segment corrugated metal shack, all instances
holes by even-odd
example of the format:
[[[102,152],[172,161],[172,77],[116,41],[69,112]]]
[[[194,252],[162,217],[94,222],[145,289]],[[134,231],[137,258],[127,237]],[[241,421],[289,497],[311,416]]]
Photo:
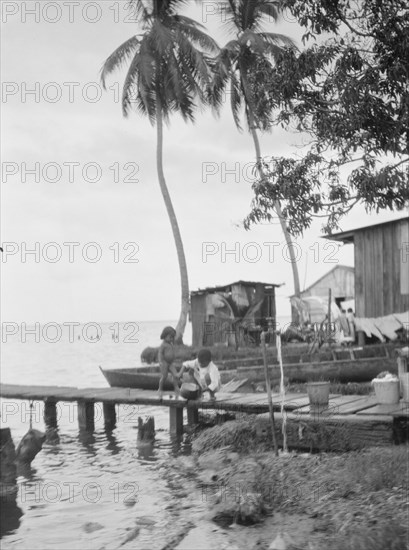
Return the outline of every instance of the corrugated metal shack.
[[[357,317],[372,318],[385,316],[389,314],[405,312],[409,309],[409,217],[325,236],[327,239],[354,244],[355,272],[355,305]]]
[[[280,285],[257,282],[238,281],[227,285],[206,288],[191,292],[192,345],[197,347],[205,345],[210,346],[216,344],[221,344],[233,346],[241,346],[259,343],[261,326],[267,326],[267,318],[271,319],[274,324],[276,320],[275,287]]]

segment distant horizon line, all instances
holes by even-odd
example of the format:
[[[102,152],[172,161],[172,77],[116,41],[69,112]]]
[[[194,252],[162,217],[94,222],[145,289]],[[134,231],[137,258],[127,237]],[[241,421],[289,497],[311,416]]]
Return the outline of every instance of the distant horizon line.
[[[66,320],[62,321],[51,320],[45,321],[30,321],[24,320],[18,321],[14,319],[12,320],[2,321],[0,325],[11,323],[15,323],[20,324],[25,323],[28,325],[35,325],[37,322],[41,325],[52,324],[65,325],[63,324],[78,323],[84,325],[90,323],[106,324],[115,323],[157,323],[163,323],[174,324],[176,325],[178,321],[174,319],[172,320],[168,319],[142,320],[137,321],[131,320],[123,320],[119,321],[111,320],[108,321],[104,320],[103,321],[99,320],[77,321],[79,320],[71,321]],[[291,315],[276,315],[276,318],[291,318]],[[191,325],[191,321],[187,320],[187,325]]]

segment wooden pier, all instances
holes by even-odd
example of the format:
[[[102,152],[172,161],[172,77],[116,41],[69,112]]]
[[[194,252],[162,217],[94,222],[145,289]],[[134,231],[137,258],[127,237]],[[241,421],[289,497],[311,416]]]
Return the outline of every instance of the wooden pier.
[[[57,402],[76,402],[78,407],[78,421],[80,429],[94,430],[95,403],[102,403],[105,425],[112,429],[116,424],[116,404],[160,406],[169,408],[170,432],[179,437],[183,432],[183,410],[187,409],[188,424],[198,423],[198,409],[207,409],[229,411],[246,414],[259,414],[269,412],[267,393],[218,393],[216,401],[205,400],[187,401],[183,399],[175,400],[171,394],[164,394],[164,399],[160,399],[155,391],[123,388],[86,388],[0,384],[0,397],[4,398],[44,402],[44,420],[47,426],[57,427]],[[397,424],[403,425],[406,432],[409,415],[409,403],[401,402],[395,405],[378,405],[374,396],[346,395],[330,395],[329,407],[320,414],[319,420],[330,423],[338,421],[361,425],[367,421],[368,425],[383,424],[390,427],[391,443],[394,443],[392,436]],[[315,417],[311,413],[307,394],[297,393],[289,393],[285,395],[284,409],[289,419],[304,424]],[[274,411],[279,411],[281,407],[279,394],[272,394]]]

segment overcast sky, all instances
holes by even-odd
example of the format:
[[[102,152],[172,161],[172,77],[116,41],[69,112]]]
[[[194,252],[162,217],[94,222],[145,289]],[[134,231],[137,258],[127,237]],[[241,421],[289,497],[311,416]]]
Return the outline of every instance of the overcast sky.
[[[107,56],[135,32],[136,23],[126,21],[125,2],[107,1],[94,2],[2,2],[2,153],[1,240],[7,254],[3,254],[1,294],[2,320],[21,322],[108,321],[176,319],[179,313],[180,289],[178,264],[172,234],[156,176],[155,158],[156,142],[155,129],[138,115],[123,119],[118,93],[122,86],[123,72],[113,75],[108,93],[101,90],[98,73]],[[237,225],[249,212],[254,154],[251,136],[236,131],[228,105],[219,120],[209,112],[198,113],[195,125],[186,124],[175,114],[164,136],[164,170],[182,234],[192,290],[242,279],[285,284],[277,292],[278,314],[287,316],[290,312],[288,296],[293,292],[291,265],[285,259],[286,253],[279,223],[261,225],[248,232]],[[298,241],[300,285],[307,286],[338,263],[353,265],[353,246],[323,249],[327,241],[321,238],[319,221]],[[264,155],[302,154],[303,137],[276,129],[261,140]],[[188,13],[206,25],[221,44],[228,40],[213,2],[203,2],[203,7],[192,6]],[[346,229],[403,216],[386,213],[372,218],[357,208],[341,225]],[[301,36],[298,27],[288,20],[270,28],[290,36],[299,43]],[[40,253],[25,255],[23,251],[36,248]],[[38,174],[24,173],[37,165]],[[224,253],[235,248],[236,254]]]

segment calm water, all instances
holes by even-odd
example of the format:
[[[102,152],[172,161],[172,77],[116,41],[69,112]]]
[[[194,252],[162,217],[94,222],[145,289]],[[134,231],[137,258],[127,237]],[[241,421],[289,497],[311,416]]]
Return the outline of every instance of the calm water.
[[[163,466],[170,457],[184,451],[183,446],[170,439],[168,432],[168,415],[161,408],[121,406],[117,412],[118,420],[116,430],[105,432],[100,404],[96,406],[96,428],[94,433],[80,433],[78,429],[76,405],[72,403],[59,403],[58,437],[47,443],[33,461],[31,470],[18,478],[17,508],[8,505],[10,516],[2,525],[3,533],[1,548],[30,549],[66,549],[163,548],[168,540],[188,522],[178,506],[178,494],[165,478]],[[108,368],[139,366],[141,350],[148,345],[158,345],[161,330],[166,322],[140,323],[136,335],[134,328],[120,325],[118,343],[112,337],[114,330],[110,324],[102,325],[101,339],[87,342],[84,338],[71,338],[67,329],[56,344],[50,342],[55,336],[50,328],[45,338],[27,334],[24,344],[21,333],[8,337],[2,348],[1,381],[11,383],[106,387],[107,383],[98,369],[99,365]],[[29,427],[29,402],[4,400],[1,403],[1,424],[11,428],[13,440],[16,446]],[[137,417],[154,414],[157,433],[153,451],[137,451]],[[33,427],[43,431],[42,403],[35,402],[32,415]],[[138,526],[141,530],[133,541],[124,543],[127,537],[132,538]],[[86,337],[90,340],[95,331],[89,327]],[[123,341],[130,335],[139,342]],[[190,342],[189,332],[184,341]],[[200,494],[196,500],[200,508]]]
[[[1,549],[50,549],[54,550],[135,548],[142,549],[160,549],[196,515],[202,515],[204,506],[199,489],[192,487],[188,494],[181,494],[178,481],[169,476],[164,466],[171,456],[190,451],[182,442],[172,441],[168,432],[168,413],[161,408],[123,405],[117,411],[117,428],[109,433],[105,431],[100,403],[95,406],[96,424],[94,433],[80,432],[78,428],[76,403],[58,403],[58,436],[47,442],[33,461],[31,470],[18,478],[17,507],[8,504],[8,519],[2,522]],[[160,321],[125,325],[101,324],[100,338],[96,341],[97,330],[90,325],[73,328],[72,334],[67,326],[61,326],[60,338],[55,327],[41,328],[34,334],[20,332],[8,336],[1,353],[1,382],[6,383],[60,385],[82,387],[108,387],[98,367],[113,368],[140,366],[140,353],[145,347],[159,345],[159,336],[164,326],[176,323]],[[29,429],[30,408],[27,401],[2,400],[1,405],[1,425],[10,427],[15,446]],[[156,439],[153,449],[140,451],[136,446],[138,416],[155,416]],[[33,427],[43,432],[42,402],[35,402],[32,411]],[[191,343],[191,325],[187,326],[185,342]],[[135,528],[140,528],[136,537]]]

